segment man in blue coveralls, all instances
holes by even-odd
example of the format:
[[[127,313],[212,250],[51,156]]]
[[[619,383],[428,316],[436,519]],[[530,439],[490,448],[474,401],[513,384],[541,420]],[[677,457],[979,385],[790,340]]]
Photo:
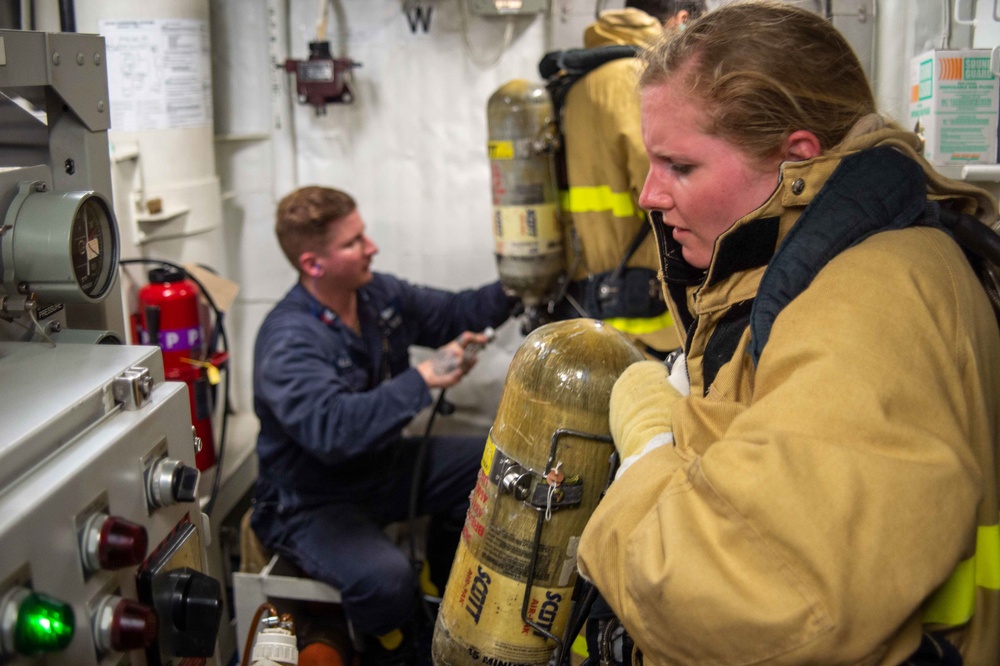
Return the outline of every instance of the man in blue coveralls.
[[[351,197],[337,190],[312,185],[288,194],[277,207],[276,232],[282,249],[299,274],[298,282],[265,318],[255,342],[254,406],[261,425],[256,449],[260,463],[251,525],[265,547],[289,559],[307,575],[341,589],[344,610],[358,633],[379,638],[372,651],[394,650],[416,605],[417,578],[408,556],[383,533],[384,526],[408,517],[412,483],[419,483],[417,514],[432,516],[426,547],[431,580],[443,590],[458,540],[484,444],[482,437],[430,437],[426,446],[421,478],[413,479],[421,440],[401,436],[402,428],[432,400],[430,390],[455,386],[475,361],[464,347],[488,341],[482,330],[505,322],[516,302],[497,283],[457,293],[415,286],[387,274],[371,272],[371,261],[377,250]],[[410,367],[409,346],[440,347],[432,358]]]

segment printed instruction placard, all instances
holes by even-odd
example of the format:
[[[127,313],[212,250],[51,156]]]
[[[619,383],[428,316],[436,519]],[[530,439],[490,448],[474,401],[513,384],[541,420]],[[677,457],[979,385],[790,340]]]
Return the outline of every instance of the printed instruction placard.
[[[209,29],[207,20],[170,18],[162,19],[100,20],[98,29],[106,41],[111,119],[111,129],[115,131],[138,131],[206,126],[212,123],[211,65]]]

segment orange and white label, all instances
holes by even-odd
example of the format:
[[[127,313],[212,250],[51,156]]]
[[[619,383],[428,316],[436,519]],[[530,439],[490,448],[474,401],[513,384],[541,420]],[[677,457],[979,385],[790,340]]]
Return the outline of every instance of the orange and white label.
[[[959,81],[963,79],[963,58],[959,57],[944,57],[939,60],[940,66],[940,72],[939,79],[945,81],[954,80]]]

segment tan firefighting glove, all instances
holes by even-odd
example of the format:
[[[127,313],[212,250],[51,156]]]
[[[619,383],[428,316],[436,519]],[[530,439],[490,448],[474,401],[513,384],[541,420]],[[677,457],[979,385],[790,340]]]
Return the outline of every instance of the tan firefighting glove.
[[[640,457],[651,450],[673,442],[672,425],[673,404],[683,395],[671,380],[665,365],[658,361],[640,361],[629,366],[616,382],[612,390],[610,401],[610,423],[612,436],[621,461],[616,478]],[[687,367],[683,367],[683,381],[680,388],[685,389]],[[675,364],[675,375],[681,374]]]

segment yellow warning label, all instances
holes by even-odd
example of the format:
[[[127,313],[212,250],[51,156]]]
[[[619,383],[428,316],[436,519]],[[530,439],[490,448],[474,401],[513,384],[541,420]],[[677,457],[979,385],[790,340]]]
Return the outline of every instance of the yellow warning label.
[[[510,160],[514,159],[515,154],[513,141],[488,141],[489,160]]]
[[[490,435],[488,435],[485,446],[481,462],[481,467],[487,478],[489,478],[493,461],[496,451],[496,447]]]

